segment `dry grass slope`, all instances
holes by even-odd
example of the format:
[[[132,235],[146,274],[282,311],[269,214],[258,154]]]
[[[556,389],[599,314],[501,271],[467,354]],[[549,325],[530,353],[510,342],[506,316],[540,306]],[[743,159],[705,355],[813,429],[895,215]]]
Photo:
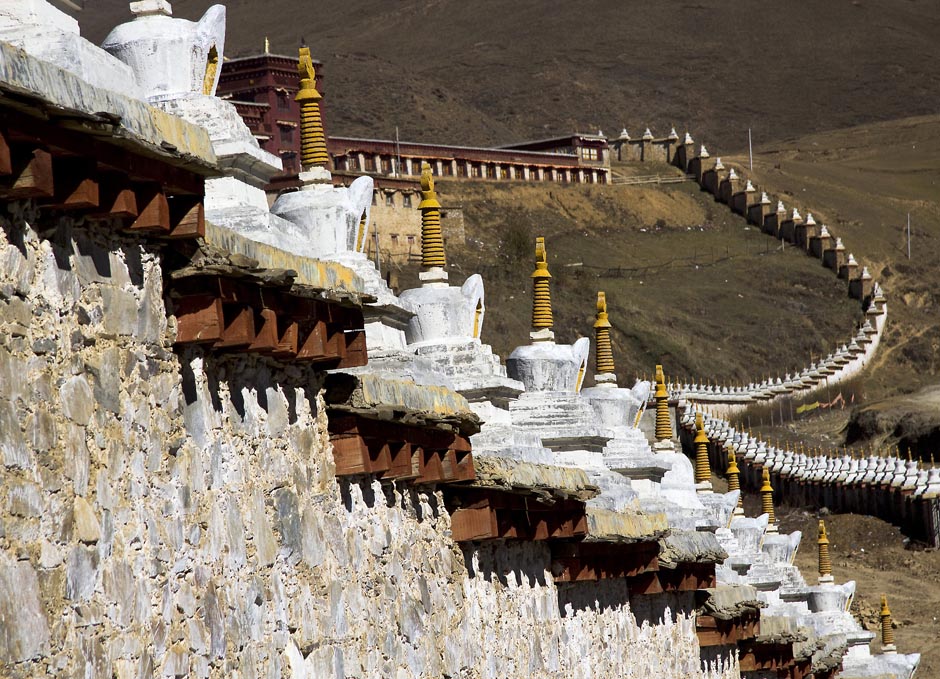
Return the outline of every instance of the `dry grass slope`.
[[[821,3],[738,3],[716,0],[640,4],[594,0],[523,0],[516,2],[445,0],[322,0],[313,4],[291,0],[228,0],[228,54],[259,51],[267,35],[274,50],[292,55],[303,37],[325,63],[328,122],[332,133],[391,137],[399,124],[403,137],[459,143],[503,143],[580,128],[614,131],[626,124],[636,136],[646,124],[664,135],[671,123],[728,152],[746,146],[746,129],[752,127],[757,140],[770,140],[870,122],[940,112],[940,3],[930,0],[837,0]],[[99,42],[114,25],[129,18],[126,0],[94,0],[80,16],[86,36]],[[197,18],[214,0],[176,0],[175,15]]]

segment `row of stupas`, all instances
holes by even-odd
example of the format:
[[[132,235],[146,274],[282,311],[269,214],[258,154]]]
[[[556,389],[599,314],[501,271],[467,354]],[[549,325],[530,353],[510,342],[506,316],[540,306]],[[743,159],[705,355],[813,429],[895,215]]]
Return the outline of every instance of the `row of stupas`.
[[[666,514],[673,548],[726,556],[717,570],[719,587],[731,600],[761,605],[761,635],[790,641],[819,668],[846,658],[863,658],[872,635],[860,629],[848,612],[855,584],[835,585],[826,571],[818,585],[808,586],[792,562],[802,536],[778,534],[770,493],[763,492],[764,512],[758,517],[743,517],[740,490],[713,493],[701,433],[695,465],[681,452],[672,433],[662,372],[658,368],[654,396],[656,403],[656,440],[651,446],[637,425],[654,385],[640,381],[631,389],[618,387],[605,294],[598,293],[595,335],[597,344],[594,387],[582,389],[588,368],[589,338],[563,345],[555,340],[547,246],[542,237],[536,241],[530,343],[514,349],[504,366],[481,339],[485,317],[483,280],[474,274],[460,286],[450,286],[440,220],[440,205],[429,166],[421,168],[422,266],[420,287],[394,295],[364,253],[373,181],[363,176],[347,187],[332,186],[312,64],[304,47],[299,60],[302,152],[301,190],[280,195],[265,218],[262,191],[234,185],[228,177],[206,186],[207,216],[248,237],[303,256],[338,262],[355,270],[375,299],[364,309],[369,364],[354,371],[393,376],[420,384],[448,387],[465,396],[484,424],[471,440],[476,458],[497,457],[531,464],[581,468],[603,491],[588,504],[603,510]],[[177,100],[171,109],[184,116],[227,105],[205,95],[196,103]],[[219,139],[239,138],[248,144],[248,129],[228,116],[228,129],[219,128]],[[909,678],[917,662],[916,653],[899,663],[881,663],[898,677]],[[135,23],[161,21],[158,14],[141,14]],[[255,172],[260,154],[252,151]]]
[[[694,435],[697,469],[710,470],[712,458],[723,459],[729,488],[741,488],[739,459],[751,478],[751,486],[758,489],[763,513],[757,520],[764,525],[763,549],[780,553],[782,562],[792,563],[801,538],[799,531],[786,537],[779,534],[773,505],[774,487],[787,482],[828,490],[830,501],[823,503],[838,510],[871,513],[870,498],[856,497],[857,505],[850,507],[833,501],[833,494],[850,495],[864,483],[866,487],[905,490],[909,497],[940,495],[940,469],[918,470],[916,461],[879,457],[858,460],[846,454],[843,458],[809,455],[770,445],[746,432],[738,431],[728,422],[704,412],[701,405],[689,401],[680,403],[679,427],[690,440]],[[732,548],[719,573],[726,582],[745,581],[760,587],[760,583],[770,583],[775,592],[769,601],[769,612],[781,615],[793,615],[817,629],[841,629],[848,641],[848,650],[842,661],[841,677],[912,676],[919,661],[919,654],[897,654],[887,598],[882,594],[882,653],[872,656],[868,645],[875,634],[858,629],[848,612],[855,594],[855,582],[835,585],[829,551],[830,542],[824,522],[820,519],[818,538],[818,585],[809,587],[785,568],[756,564],[746,559],[742,562]],[[818,503],[806,497],[805,502],[811,506]],[[734,513],[743,516],[740,506]],[[730,526],[735,530],[736,518]]]
[[[670,417],[665,379],[659,367],[654,384],[639,382],[630,389],[618,386],[605,294],[597,295],[595,387],[584,388],[590,345],[588,337],[570,344],[556,343],[547,242],[536,241],[531,342],[515,349],[503,365],[482,338],[485,315],[483,280],[473,275],[460,286],[450,286],[440,222],[440,206],[429,167],[422,171],[422,286],[395,296],[363,252],[373,189],[370,177],[360,177],[348,187],[332,186],[312,62],[307,48],[300,50],[302,166],[300,190],[281,195],[269,210],[262,186],[280,167],[280,160],[261,150],[231,104],[214,97],[224,45],[224,8],[214,7],[197,23],[173,18],[167,0],[142,0],[131,4],[136,20],[113,29],[103,46],[123,67],[111,69],[134,78],[135,96],[207,130],[224,175],[205,181],[206,220],[252,240],[315,261],[339,263],[355,273],[360,283],[369,364],[345,372],[383,376],[426,387],[442,387],[462,395],[484,423],[471,439],[474,457],[527,465],[526,469],[576,470],[585,473],[601,491],[588,502],[595,518],[665,516],[658,560],[717,565],[717,586],[706,590],[715,615],[760,611],[760,641],[789,648],[801,665],[830,676],[841,663],[847,677],[869,676],[866,667],[878,667],[879,676],[910,679],[920,656],[895,654],[887,622],[884,653],[863,668],[855,660],[864,659],[872,635],[860,629],[848,611],[855,584],[836,585],[831,579],[831,567],[820,551],[820,582],[810,587],[792,562],[802,535],[778,533],[770,490],[763,491],[763,512],[755,518],[742,515],[740,488],[719,494],[712,489],[705,420],[697,423],[695,464],[681,451]],[[726,667],[742,662],[734,644],[716,644],[705,659]],[[651,394],[655,402],[655,442],[649,442],[639,426]],[[755,678],[769,675],[752,657],[742,671]],[[683,592],[685,605],[695,611],[695,588]]]

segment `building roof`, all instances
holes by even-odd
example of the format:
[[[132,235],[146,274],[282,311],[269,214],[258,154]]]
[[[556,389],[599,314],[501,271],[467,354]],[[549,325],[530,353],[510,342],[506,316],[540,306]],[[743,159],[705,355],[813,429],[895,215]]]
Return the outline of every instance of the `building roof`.
[[[272,53],[267,53],[263,52],[257,54],[231,58],[225,58],[222,64],[227,65],[235,64],[267,58],[270,59],[285,60],[293,62],[296,65],[298,58],[297,56],[290,56]],[[322,65],[322,61],[313,58],[314,65]]]
[[[364,138],[330,136],[327,144],[343,144],[352,145],[356,143],[389,145],[400,148],[411,147],[420,149],[461,151],[504,155],[508,157],[520,155],[518,150],[501,147],[481,147],[426,143]],[[535,156],[546,161],[559,160],[571,163],[572,155],[568,154],[523,150],[524,156]]]
[[[560,144],[563,142],[567,142],[575,138],[586,139],[594,141],[601,141],[608,142],[607,136],[590,133],[583,133],[575,132],[569,134],[552,137],[521,141],[510,144],[499,145],[493,148],[502,149],[509,149],[532,145],[545,144],[556,142]]]

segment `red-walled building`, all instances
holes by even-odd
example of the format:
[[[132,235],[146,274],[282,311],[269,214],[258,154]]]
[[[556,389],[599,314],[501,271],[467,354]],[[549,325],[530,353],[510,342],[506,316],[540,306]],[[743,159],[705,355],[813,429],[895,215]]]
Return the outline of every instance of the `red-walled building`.
[[[299,106],[294,99],[299,89],[298,57],[266,53],[257,55],[228,59],[223,62],[218,88],[218,95],[232,102],[264,150],[279,156],[284,164],[284,173],[288,175],[295,174],[300,170],[300,153]],[[315,60],[317,90],[323,93],[323,74],[321,62]],[[321,116],[324,108],[321,102]]]

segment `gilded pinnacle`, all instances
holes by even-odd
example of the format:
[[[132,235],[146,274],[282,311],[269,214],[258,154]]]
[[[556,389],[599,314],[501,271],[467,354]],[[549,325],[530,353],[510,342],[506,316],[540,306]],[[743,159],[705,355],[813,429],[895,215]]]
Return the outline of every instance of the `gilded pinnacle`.
[[[534,331],[551,330],[553,323],[552,309],[549,280],[551,276],[548,269],[547,254],[543,237],[536,237],[536,270],[532,273],[534,297],[533,302],[532,327]]]
[[[657,365],[655,375],[655,389],[654,396],[656,405],[654,437],[657,441],[668,440],[672,439],[672,428],[669,415],[668,394],[666,389],[663,370],[661,365]]]
[[[735,452],[732,447],[728,453],[728,463],[726,473],[728,480],[728,487],[730,491],[740,490],[740,471],[737,465]],[[743,508],[743,496],[739,493],[737,504],[737,508]]]
[[[446,264],[446,257],[441,226],[441,205],[437,199],[431,167],[427,162],[422,162],[421,187],[422,199],[417,209],[421,210],[422,226],[422,266],[425,270],[432,268],[444,268]]]
[[[697,433],[694,439],[695,449],[696,453],[694,471],[695,475],[694,479],[696,484],[710,482],[711,475],[709,463],[708,450],[709,439],[705,433],[703,419],[700,413],[696,418],[696,423]]]
[[[324,129],[321,116],[319,102],[323,97],[316,89],[315,85],[316,79],[315,71],[308,47],[301,47],[299,51],[298,71],[300,76],[300,89],[294,99],[300,104],[301,132],[301,163],[304,170],[308,170],[315,167],[326,167],[329,163]]]
[[[597,311],[594,325],[595,331],[596,361],[596,373],[601,374],[614,373],[615,367],[610,336],[611,325],[608,316],[605,292],[598,292],[596,305]]]
[[[883,650],[890,652],[895,650],[895,642],[891,612],[888,606],[886,595],[882,593],[881,602],[881,612],[880,612],[882,631],[882,644]]]
[[[773,503],[773,489],[770,480],[769,469],[764,466],[762,476],[762,485],[760,489],[762,508],[763,513],[767,513],[769,517],[768,524],[773,526],[776,522]]]
[[[818,569],[820,577],[820,581],[831,580],[832,567],[829,549],[830,542],[827,536],[825,524],[823,520],[819,520],[819,527],[818,550]]]

